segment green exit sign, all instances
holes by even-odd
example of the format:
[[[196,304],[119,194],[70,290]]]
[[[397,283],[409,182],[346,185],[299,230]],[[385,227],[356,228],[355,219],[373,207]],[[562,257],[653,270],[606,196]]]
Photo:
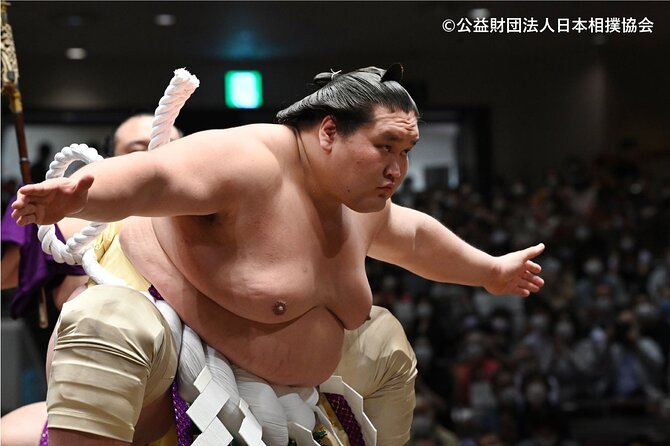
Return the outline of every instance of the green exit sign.
[[[262,89],[262,76],[260,72],[255,70],[235,70],[226,72],[225,77],[225,100],[227,107],[239,109],[253,109],[258,108],[263,104]]]

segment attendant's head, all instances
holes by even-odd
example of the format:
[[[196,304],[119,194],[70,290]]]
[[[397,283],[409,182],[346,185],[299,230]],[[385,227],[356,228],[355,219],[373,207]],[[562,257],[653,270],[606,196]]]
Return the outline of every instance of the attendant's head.
[[[114,134],[112,146],[114,156],[124,155],[135,152],[147,150],[151,139],[151,133],[153,120],[153,116],[148,114],[139,114],[130,117],[120,124]],[[173,126],[171,130],[170,140],[176,140],[183,136],[180,130]]]

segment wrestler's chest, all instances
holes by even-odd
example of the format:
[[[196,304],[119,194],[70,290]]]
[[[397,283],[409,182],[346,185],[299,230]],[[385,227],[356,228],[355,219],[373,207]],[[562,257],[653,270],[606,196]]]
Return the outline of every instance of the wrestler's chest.
[[[326,253],[319,247],[314,247],[315,242],[304,237],[299,241],[288,244],[278,241],[269,246],[257,246],[252,252],[241,252],[229,269],[231,283],[227,286],[232,292],[233,299],[240,309],[249,305],[250,317],[262,322],[280,322],[284,319],[291,320],[318,306],[326,307],[341,320],[345,327],[352,328],[361,324],[369,314],[372,298],[364,267],[364,256],[359,249],[352,246],[342,246],[338,253],[330,254]]]

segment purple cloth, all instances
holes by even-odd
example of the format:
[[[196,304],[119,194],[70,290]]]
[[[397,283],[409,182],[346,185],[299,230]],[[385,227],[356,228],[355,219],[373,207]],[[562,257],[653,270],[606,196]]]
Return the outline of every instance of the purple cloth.
[[[189,407],[185,400],[182,399],[178,391],[178,383],[177,385],[178,378],[174,378],[171,389],[177,436],[178,446],[191,446],[193,441],[192,432],[192,428],[193,424],[192,421],[186,412]]]
[[[54,262],[53,257],[43,252],[37,234],[37,225],[18,226],[11,216],[11,205],[16,199],[15,195],[10,201],[2,220],[1,229],[1,240],[3,244],[9,244],[18,245],[20,249],[19,282],[10,305],[10,317],[15,318],[21,317],[31,312],[31,307],[37,305],[40,288],[44,288],[46,294],[49,298],[54,288],[61,284],[66,275],[82,275],[86,274],[81,266],[73,266]],[[56,235],[61,241],[65,239],[56,225]]]
[[[40,438],[39,446],[48,446],[49,442],[48,435],[48,421],[44,423],[43,429]]]
[[[345,431],[349,440],[350,446],[365,446],[365,444],[359,423],[357,421],[349,405],[343,395],[332,393],[328,393],[324,392],[323,394],[326,398],[333,409],[337,417]]]

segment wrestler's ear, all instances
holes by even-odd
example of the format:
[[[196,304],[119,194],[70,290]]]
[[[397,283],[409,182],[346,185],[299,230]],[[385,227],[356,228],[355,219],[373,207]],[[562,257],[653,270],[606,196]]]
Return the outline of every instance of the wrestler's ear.
[[[322,119],[319,125],[318,131],[318,135],[321,148],[327,152],[332,151],[334,141],[337,134],[337,126],[335,121],[332,116],[328,115]]]

